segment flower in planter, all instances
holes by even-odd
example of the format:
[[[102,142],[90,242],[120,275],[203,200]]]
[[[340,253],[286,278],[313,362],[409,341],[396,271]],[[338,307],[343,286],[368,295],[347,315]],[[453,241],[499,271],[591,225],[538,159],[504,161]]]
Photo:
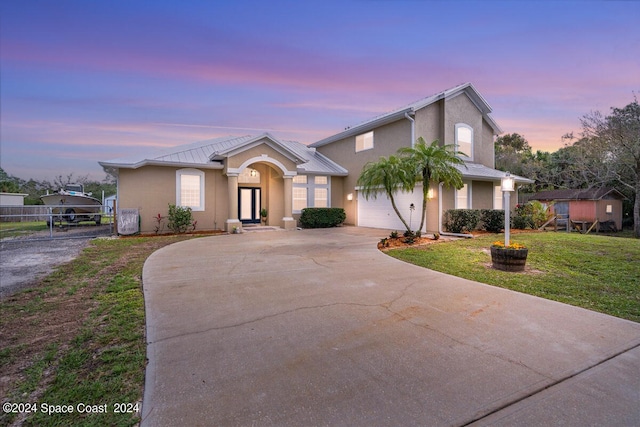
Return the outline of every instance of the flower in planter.
[[[500,241],[496,241],[492,243],[492,247],[496,248],[505,249],[513,249],[517,250],[526,249],[526,246],[523,245],[518,243],[512,242],[507,246],[505,246],[504,242]]]

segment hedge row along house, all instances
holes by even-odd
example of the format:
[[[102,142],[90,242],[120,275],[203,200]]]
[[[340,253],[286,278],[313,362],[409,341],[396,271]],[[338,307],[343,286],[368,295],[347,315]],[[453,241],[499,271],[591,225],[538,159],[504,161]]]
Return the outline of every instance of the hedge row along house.
[[[260,221],[260,210],[268,210],[267,224],[288,229],[295,228],[302,209],[308,207],[341,207],[346,211],[346,224],[387,229],[403,229],[386,196],[368,201],[360,194],[356,182],[365,164],[396,153],[399,148],[412,145],[420,136],[428,142],[437,140],[443,144],[454,144],[466,163],[458,168],[463,175],[464,187],[459,190],[432,185],[424,232],[441,231],[442,212],[451,209],[503,209],[500,182],[505,173],[494,169],[494,138],[502,132],[491,116],[491,108],[471,83],[465,83],[369,120],[307,146],[298,142],[282,140],[268,133],[255,136],[227,136],[176,147],[170,150],[147,155],[99,162],[104,168],[113,170],[118,176],[118,208],[137,208],[140,213],[141,232],[153,232],[155,215],[166,213],[168,204],[191,207],[199,229],[223,229],[229,231]],[[422,191],[419,186],[411,193],[399,193],[396,201],[404,216],[410,217],[411,204],[421,207]],[[532,183],[528,178],[514,176],[517,184]]]

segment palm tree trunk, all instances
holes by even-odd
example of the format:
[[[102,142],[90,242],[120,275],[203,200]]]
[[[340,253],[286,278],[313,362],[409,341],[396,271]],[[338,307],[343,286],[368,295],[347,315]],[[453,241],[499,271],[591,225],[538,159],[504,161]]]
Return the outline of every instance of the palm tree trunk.
[[[407,223],[401,214],[396,205],[395,200],[392,194],[389,194],[389,198],[391,202],[393,208],[399,218],[407,230],[407,231],[411,232],[411,230]]]

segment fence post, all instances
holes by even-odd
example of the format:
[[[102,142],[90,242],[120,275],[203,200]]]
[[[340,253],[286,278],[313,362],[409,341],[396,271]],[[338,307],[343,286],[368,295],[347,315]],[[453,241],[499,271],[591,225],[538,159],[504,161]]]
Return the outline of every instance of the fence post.
[[[112,214],[113,221],[114,233],[117,237],[118,233],[117,222],[117,208],[116,210],[117,199],[114,199],[113,202],[113,206],[112,210],[113,216]]]
[[[53,238],[53,219],[52,208],[50,207],[48,208],[49,214],[49,224],[50,238]]]

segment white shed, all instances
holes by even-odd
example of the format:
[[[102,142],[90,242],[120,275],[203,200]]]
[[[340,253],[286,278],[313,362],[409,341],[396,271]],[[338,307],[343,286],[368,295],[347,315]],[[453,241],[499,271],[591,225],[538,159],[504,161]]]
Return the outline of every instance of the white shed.
[[[15,193],[10,193],[0,192],[0,206],[24,206],[24,198],[29,194]]]

